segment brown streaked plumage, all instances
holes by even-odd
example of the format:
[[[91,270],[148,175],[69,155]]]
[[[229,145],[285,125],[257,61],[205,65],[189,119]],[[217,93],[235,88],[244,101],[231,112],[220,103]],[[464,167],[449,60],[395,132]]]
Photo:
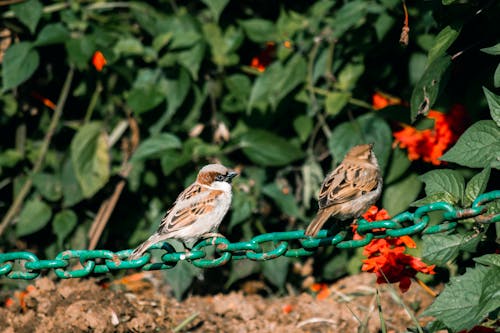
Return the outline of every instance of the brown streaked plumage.
[[[363,144],[354,147],[347,153],[343,161],[331,172],[327,176],[323,182],[318,199],[319,209],[315,218],[310,224],[306,230],[304,235],[315,236],[331,216],[341,221],[361,216],[371,205],[375,203],[381,194],[383,182],[377,160],[372,150],[373,144]]]
[[[178,197],[171,208],[167,212],[161,221],[158,230],[142,244],[134,250],[129,259],[131,260],[139,258],[150,246],[158,242],[173,238],[181,240],[185,244],[186,242],[193,243],[203,236],[217,231],[218,227],[229,208],[231,201],[232,194],[230,181],[238,174],[219,164],[211,164],[202,168],[199,172],[196,181],[185,189]]]

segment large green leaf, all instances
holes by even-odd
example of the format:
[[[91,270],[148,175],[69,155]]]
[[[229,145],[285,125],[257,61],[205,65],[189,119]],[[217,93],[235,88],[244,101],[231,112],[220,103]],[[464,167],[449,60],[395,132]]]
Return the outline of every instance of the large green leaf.
[[[358,144],[374,143],[374,151],[382,171],[384,171],[391,151],[392,133],[390,128],[386,121],[372,113],[368,113],[359,117],[352,121],[343,123],[336,127],[332,132],[328,142],[329,148],[337,164],[342,160],[349,149]]]
[[[15,230],[17,237],[21,237],[32,234],[42,229],[49,221],[52,215],[51,209],[48,205],[38,198],[34,198],[26,202],[19,216],[19,221],[17,222]]]
[[[423,314],[425,316],[434,316],[445,324],[454,331],[467,330],[481,322],[486,317],[488,313],[500,307],[500,278],[500,268],[496,267],[485,267],[478,264],[474,269],[468,268],[465,274],[456,277],[452,277],[450,282],[434,302]]]
[[[23,1],[15,4],[11,6],[11,8],[15,14],[18,19],[25,25],[29,28],[30,32],[33,34],[40,19],[43,13],[43,5],[37,0],[26,0],[28,1]]]
[[[264,43],[268,41],[273,41],[277,39],[276,29],[274,24],[272,21],[256,18],[251,19],[239,21],[240,24],[249,38],[251,40],[257,43]]]
[[[453,42],[456,40],[460,32],[461,27],[450,25],[442,29],[436,37],[434,41],[434,45],[432,47],[429,52],[427,63],[429,64],[439,57],[444,55]]]
[[[463,198],[465,185],[463,176],[458,172],[454,170],[448,169],[441,169],[439,170],[433,170],[426,173],[420,176],[419,179],[425,183],[425,191],[428,196],[438,193],[448,193],[452,198],[454,204],[462,203]]]
[[[294,197],[291,192],[285,193],[278,187],[276,183],[272,183],[267,185],[262,188],[262,193],[267,196],[273,199],[273,200],[277,205],[280,209],[283,214],[290,216],[297,217],[301,217],[301,215],[296,201]]]
[[[56,235],[59,246],[63,247],[63,242],[69,234],[73,231],[77,224],[78,220],[77,215],[70,209],[61,211],[55,215],[52,225],[52,229],[54,234]]]
[[[415,173],[412,173],[406,177],[401,180],[390,185],[384,188],[382,200],[382,206],[388,211],[391,216],[393,216],[407,209],[409,204],[413,202],[418,196],[420,192],[422,185]]]
[[[63,24],[59,23],[55,23],[44,26],[38,35],[34,45],[39,46],[44,46],[54,44],[62,43],[69,38],[69,32]]]
[[[500,169],[500,128],[491,120],[482,120],[475,123],[463,133],[455,145],[440,158],[440,160],[456,163],[465,166],[473,168],[482,168],[490,166],[495,168]]]
[[[476,246],[481,239],[481,236],[477,234],[436,234],[432,235],[427,235],[423,237],[423,243],[422,247],[423,249],[422,256],[425,261],[439,265],[445,265],[447,262],[455,260],[458,255],[460,250],[471,252],[474,252]]]
[[[82,126],[75,135],[70,146],[71,159],[76,177],[80,185],[84,198],[90,198],[107,183],[110,175],[110,158],[108,148],[107,137],[102,127],[102,124],[98,122],[92,122]]]
[[[33,183],[36,188],[41,195],[46,199],[50,201],[55,201],[59,200],[62,196],[62,186],[59,177],[53,174],[45,173],[38,173],[33,176]]]
[[[286,165],[301,158],[303,154],[302,150],[285,139],[270,132],[258,129],[252,129],[241,136],[239,140],[239,144],[242,148],[244,154],[255,164],[263,166],[279,166]]]
[[[436,58],[433,62],[429,64],[425,71],[413,90],[411,98],[411,118],[413,122],[419,115],[427,115],[431,108],[434,104],[442,87],[446,84],[447,78],[447,71],[449,68],[451,63],[451,59],[448,55],[443,55]]]
[[[16,87],[25,81],[28,80],[39,66],[39,55],[30,42],[23,42],[12,45],[8,48],[3,58],[2,71],[2,87],[3,91]]]
[[[69,39],[65,42],[65,46],[68,54],[68,60],[71,64],[75,65],[78,69],[83,70],[87,68],[91,58],[96,48],[95,40],[92,36],[82,35],[84,36],[77,35],[79,36],[72,36],[73,38]]]
[[[182,145],[178,137],[170,133],[160,133],[162,134],[155,135],[143,141],[139,146],[135,152],[132,159],[133,161],[146,159],[157,158],[162,156],[168,151],[172,149],[181,148]]]
[[[61,182],[63,197],[63,207],[69,207],[79,202],[84,198],[83,196],[82,189],[76,177],[72,162],[70,158],[69,158],[64,162],[61,174]]]
[[[488,88],[483,87],[483,91],[486,97],[489,106],[490,112],[490,114],[492,118],[495,122],[498,127],[500,127],[500,96],[493,93],[487,89]]]
[[[283,290],[285,284],[291,259],[284,256],[282,256],[272,260],[263,261],[262,266],[262,271],[265,278],[275,286]]]
[[[465,191],[464,202],[464,206],[470,206],[477,197],[484,192],[487,186],[490,174],[491,169],[488,167],[481,172],[476,175],[467,183]]]

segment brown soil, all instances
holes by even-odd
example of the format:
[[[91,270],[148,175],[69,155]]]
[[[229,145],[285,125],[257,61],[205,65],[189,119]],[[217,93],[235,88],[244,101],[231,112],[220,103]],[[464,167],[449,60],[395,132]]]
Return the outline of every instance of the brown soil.
[[[345,278],[330,286],[328,296],[321,300],[309,293],[279,297],[265,297],[237,292],[207,296],[191,296],[181,302],[161,291],[163,283],[159,283],[158,275],[152,273],[146,281],[138,281],[119,284],[114,283],[104,288],[92,279],[74,279],[55,281],[45,278],[37,279],[28,293],[22,298],[12,296],[9,306],[0,307],[0,331],[8,333],[43,332],[171,332],[187,319],[191,317],[187,324],[177,331],[193,332],[376,332],[380,329],[379,315],[375,293],[376,288],[374,275],[362,274]],[[403,294],[387,286],[378,286],[382,311],[389,332],[404,332],[406,328],[415,325],[403,306],[398,303],[401,298],[415,316],[433,300],[418,284],[413,283],[409,291]],[[422,325],[426,320],[419,319]]]

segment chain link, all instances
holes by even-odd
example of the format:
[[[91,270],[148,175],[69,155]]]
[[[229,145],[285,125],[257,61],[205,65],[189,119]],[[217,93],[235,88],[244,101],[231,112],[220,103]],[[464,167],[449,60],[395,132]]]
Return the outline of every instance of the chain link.
[[[133,250],[131,249],[114,252],[107,250],[67,250],[60,253],[52,260],[39,260],[37,256],[30,252],[20,252],[0,253],[0,277],[29,280],[38,277],[43,270],[54,270],[56,275],[61,279],[83,277],[93,274],[100,274],[125,269],[160,270],[173,268],[181,260],[191,262],[195,267],[206,268],[222,266],[233,260],[247,259],[257,261],[270,260],[281,256],[292,257],[311,256],[319,247],[334,246],[341,248],[354,248],[366,246],[375,238],[397,237],[419,233],[430,234],[453,231],[461,220],[485,224],[500,222],[500,212],[488,213],[488,204],[500,198],[500,190],[479,195],[470,208],[458,208],[446,202],[437,202],[419,207],[412,213],[406,211],[388,220],[369,222],[362,218],[358,220],[357,233],[364,238],[358,239],[346,239],[350,233],[346,230],[342,230],[331,236],[327,230],[321,230],[315,238],[306,237],[302,230],[269,233],[256,236],[248,241],[231,243],[225,238],[220,237],[206,239],[199,242],[189,251],[177,252],[173,246],[166,242],[153,244],[143,256],[135,260],[127,260]],[[441,223],[430,226],[430,213],[441,212]],[[152,261],[152,251],[165,253],[160,255],[161,261]]]

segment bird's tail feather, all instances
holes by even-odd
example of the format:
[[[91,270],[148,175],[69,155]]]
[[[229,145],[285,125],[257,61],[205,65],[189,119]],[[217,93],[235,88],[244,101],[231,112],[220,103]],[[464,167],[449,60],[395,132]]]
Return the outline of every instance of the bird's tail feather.
[[[133,260],[137,259],[143,255],[149,247],[158,242],[162,240],[162,237],[158,234],[156,233],[151,236],[144,242],[136,248],[128,258],[129,260]]]
[[[331,213],[326,210],[320,210],[314,219],[309,225],[306,230],[305,233],[306,236],[311,236],[313,237],[317,235],[317,234],[322,228],[325,223],[329,218],[331,214]]]

